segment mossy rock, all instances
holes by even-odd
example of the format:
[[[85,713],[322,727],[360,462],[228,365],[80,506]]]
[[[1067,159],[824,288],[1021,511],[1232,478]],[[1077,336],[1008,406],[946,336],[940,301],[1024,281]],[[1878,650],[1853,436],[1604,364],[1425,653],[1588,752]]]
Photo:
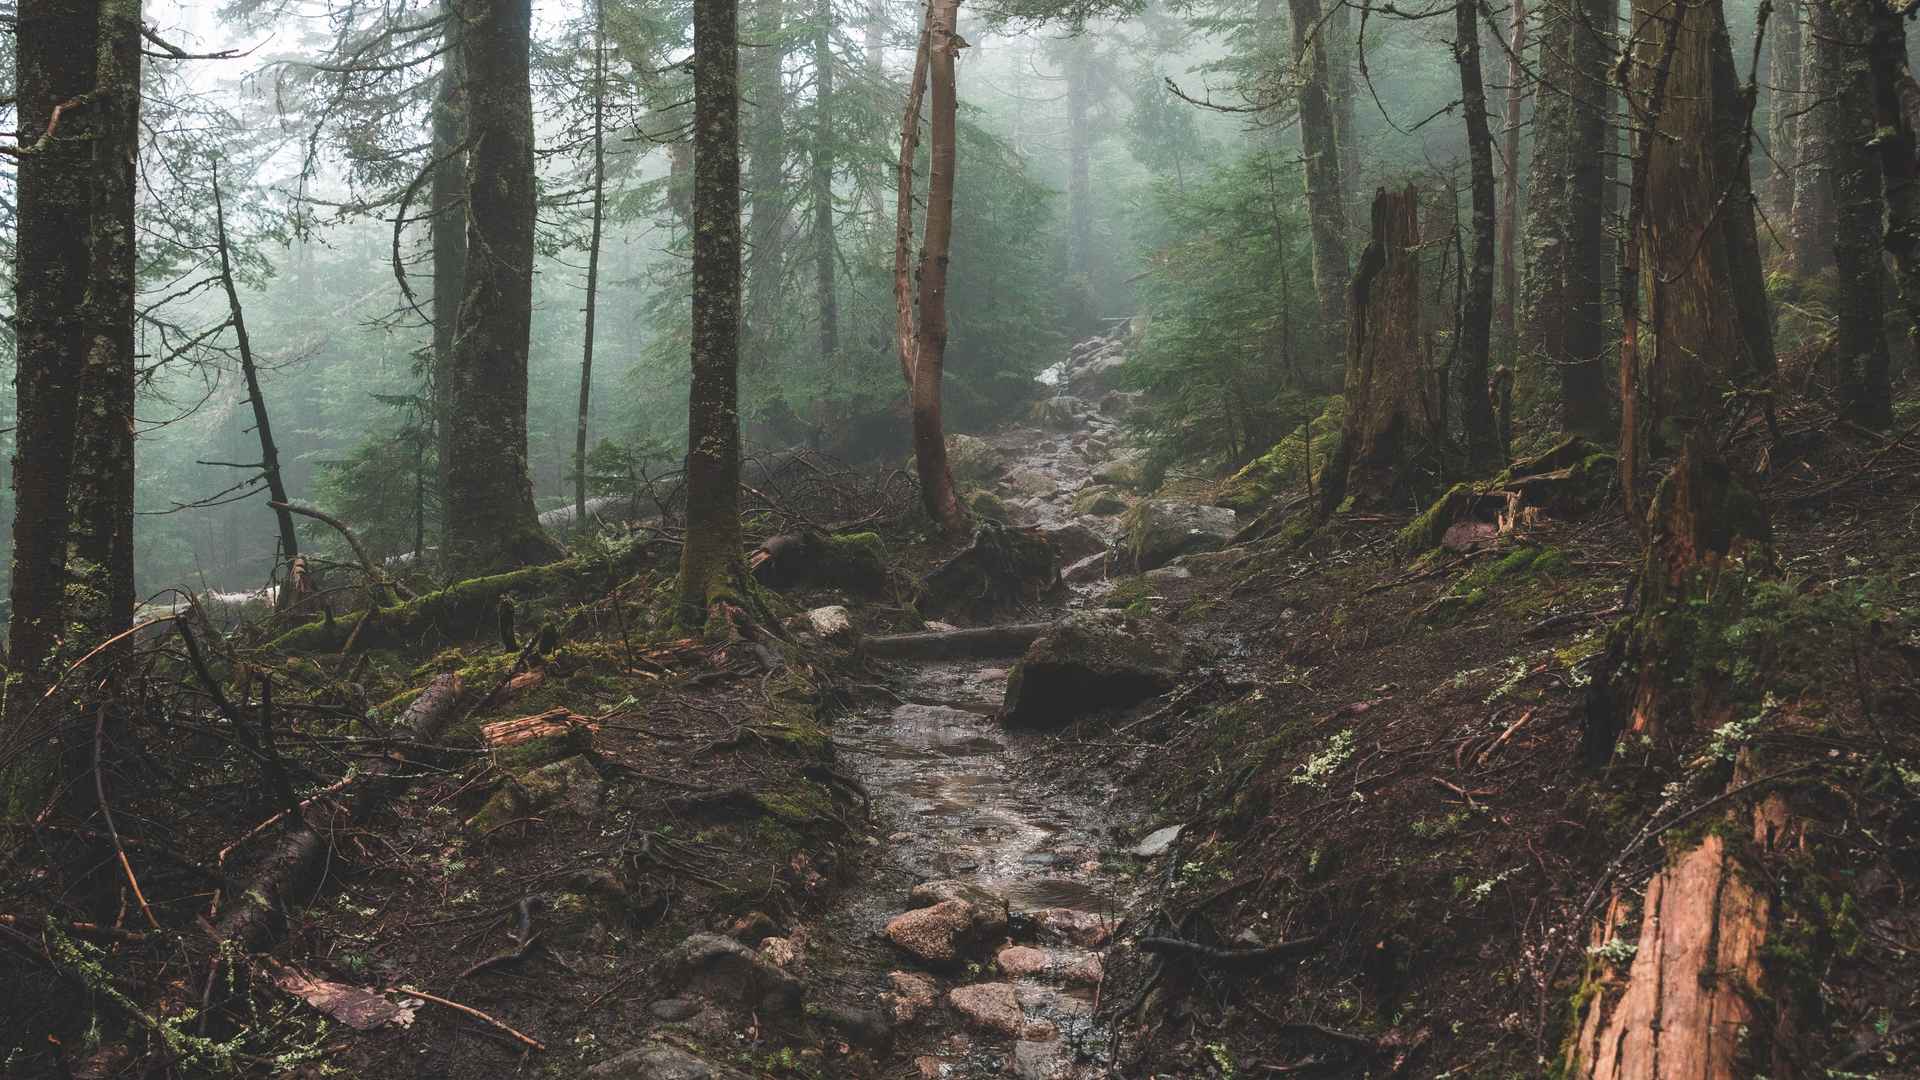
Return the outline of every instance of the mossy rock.
[[[966,493],[962,501],[970,513],[977,519],[997,522],[1004,525],[1012,524],[1012,513],[1005,501],[992,492],[982,489],[976,489]]]
[[[1309,439],[1296,429],[1221,484],[1214,501],[1223,506],[1242,512],[1256,511],[1272,499],[1289,491],[1304,491],[1307,470],[1310,466],[1315,475],[1324,467],[1338,439],[1344,414],[1344,399],[1337,395],[1329,398],[1321,414],[1310,421],[1311,459],[1309,463]]]
[[[1004,464],[1001,452],[985,440],[971,435],[958,434],[947,437],[947,463],[955,486],[961,489],[990,487],[998,477]],[[917,463],[912,455],[905,459],[904,467],[907,472],[914,473]]]
[[[1129,706],[1170,689],[1185,668],[1188,649],[1177,631],[1160,619],[1121,612],[1076,612],[1038,638],[1008,676],[1003,719],[1010,727],[1060,726],[1089,711]]]
[[[1073,500],[1072,509],[1075,514],[1106,517],[1125,513],[1131,506],[1114,488],[1103,486],[1095,486],[1082,491]]]
[[[955,615],[982,620],[990,618],[997,610],[1026,601],[1059,582],[1059,566],[1057,550],[1043,537],[1027,530],[1010,528],[991,522],[981,523],[970,546],[922,579],[918,608],[924,616],[936,617]]]

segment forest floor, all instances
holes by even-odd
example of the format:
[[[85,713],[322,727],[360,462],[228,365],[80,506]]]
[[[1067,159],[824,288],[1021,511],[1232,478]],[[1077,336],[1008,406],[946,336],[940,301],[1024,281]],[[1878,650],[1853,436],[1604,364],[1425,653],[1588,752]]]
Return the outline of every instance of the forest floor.
[[[462,670],[469,694],[438,755],[411,760],[410,786],[363,822],[319,798],[307,813],[327,842],[322,877],[293,900],[265,963],[208,965],[209,879],[248,882],[277,847],[273,831],[234,842],[273,808],[252,772],[205,773],[169,796],[167,768],[129,763],[114,805],[162,932],[143,933],[123,902],[113,931],[62,930],[45,902],[55,858],[0,879],[0,903],[15,965],[0,997],[8,1075],[532,1076],[620,1078],[1458,1076],[1556,1075],[1581,1009],[1632,963],[1633,943],[1592,938],[1602,902],[1638,890],[1669,851],[1712,823],[1736,750],[1765,753],[1805,824],[1797,847],[1746,861],[1777,901],[1759,1032],[1741,1032],[1756,1075],[1920,1076],[1920,804],[1919,553],[1911,538],[1920,474],[1898,442],[1837,434],[1772,470],[1779,590],[1718,638],[1732,672],[1771,695],[1735,729],[1625,746],[1608,767],[1582,763],[1582,727],[1610,628],[1631,608],[1641,546],[1610,498],[1582,517],[1542,517],[1463,550],[1408,554],[1396,538],[1404,520],[1354,517],[1189,555],[1146,575],[1076,581],[996,618],[1024,623],[1092,609],[1166,621],[1186,640],[1188,659],[1169,693],[1036,732],[1008,730],[996,715],[1014,657],[890,662],[798,632],[773,645],[714,645],[636,629],[672,566],[643,559],[525,606],[564,629],[538,659],[491,643],[485,617],[352,659],[251,652],[243,665],[279,679],[283,714],[303,700],[315,711],[282,734],[327,749],[299,759],[317,775],[408,748],[372,725],[331,726],[329,696],[350,685],[390,724],[431,676]],[[1076,422],[995,432],[1000,493],[1045,527],[1073,521],[1114,543],[1123,522],[1070,512],[1095,467],[1083,447],[1115,429],[1082,413]],[[902,531],[889,536],[890,584],[878,594],[805,587],[781,598],[791,612],[843,603],[868,635],[921,630],[912,583],[955,550]],[[913,953],[886,930],[916,910],[940,938]],[[530,718],[540,736],[509,747],[489,725]],[[162,821],[190,796],[208,811],[171,830]],[[139,762],[160,740],[118,735]]]

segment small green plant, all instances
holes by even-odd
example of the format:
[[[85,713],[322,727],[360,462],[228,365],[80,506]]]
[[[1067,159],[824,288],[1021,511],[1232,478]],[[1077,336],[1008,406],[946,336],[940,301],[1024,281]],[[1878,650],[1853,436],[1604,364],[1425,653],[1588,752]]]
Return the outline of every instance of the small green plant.
[[[1616,966],[1623,967],[1631,963],[1637,953],[1637,944],[1616,937],[1601,945],[1591,946],[1587,949],[1588,954]]]
[[[1231,1052],[1224,1043],[1217,1042],[1206,1045],[1205,1049],[1222,1076],[1230,1080],[1237,1076],[1237,1071]]]
[[[1333,774],[1350,761],[1353,755],[1353,743],[1354,735],[1352,729],[1345,729],[1330,737],[1321,751],[1309,757],[1298,772],[1290,779],[1293,784],[1305,784],[1325,790]]]

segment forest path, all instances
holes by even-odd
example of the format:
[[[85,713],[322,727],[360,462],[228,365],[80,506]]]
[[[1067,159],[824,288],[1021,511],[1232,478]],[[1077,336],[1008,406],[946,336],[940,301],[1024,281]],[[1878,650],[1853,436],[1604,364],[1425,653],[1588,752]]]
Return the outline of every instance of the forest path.
[[[1008,730],[996,720],[1012,659],[907,664],[890,688],[897,700],[869,706],[837,722],[835,739],[842,762],[870,791],[881,842],[859,880],[840,897],[822,927],[844,969],[815,985],[858,1009],[877,1007],[897,1030],[894,1059],[903,1074],[946,1079],[999,1076],[1057,1080],[1102,1076],[1107,1050],[1093,1020],[1103,981],[1103,954],[1129,886],[1101,863],[1115,816],[1107,806],[1111,786],[1076,770],[1062,774],[1038,753],[1048,736]],[[1111,545],[1118,537],[1118,519],[1075,516],[1073,498],[1092,482],[1093,458],[1120,441],[1116,422],[1074,399],[1054,398],[1038,411],[1050,427],[1014,426],[986,438],[1006,464],[995,490],[1027,525],[1083,524]],[[1101,581],[1054,599],[1042,618],[1097,604],[1108,585]]]

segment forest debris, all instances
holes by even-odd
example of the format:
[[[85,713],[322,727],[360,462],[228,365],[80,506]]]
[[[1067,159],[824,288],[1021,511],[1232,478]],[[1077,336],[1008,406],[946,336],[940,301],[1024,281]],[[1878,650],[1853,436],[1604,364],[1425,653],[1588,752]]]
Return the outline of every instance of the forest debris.
[[[306,971],[274,963],[270,977],[274,985],[331,1018],[356,1030],[367,1031],[387,1026],[408,1027],[413,1024],[418,1005],[412,1002],[394,1002],[374,991],[318,978]]]
[[[1476,756],[1476,763],[1483,766],[1487,763],[1492,754],[1508,741],[1519,729],[1530,721],[1535,714],[1535,709],[1529,708],[1522,711],[1519,717],[1510,724],[1483,750]]]
[[[864,649],[869,656],[887,659],[987,659],[1020,655],[1054,624],[1046,622],[1039,622],[964,629],[933,630],[928,632],[877,636],[866,639]]]
[[[480,729],[487,747],[494,749],[518,745],[534,739],[565,735],[576,730],[597,731],[597,725],[587,718],[573,713],[564,706],[557,706],[542,713],[486,723]]]
[[[1246,948],[1220,948],[1178,938],[1161,936],[1145,936],[1135,943],[1140,951],[1159,956],[1187,956],[1215,966],[1231,968],[1248,967],[1277,960],[1306,955],[1324,947],[1328,941],[1327,935],[1318,935],[1262,947]]]
[[[544,1043],[523,1033],[488,1014],[472,1007],[407,986],[400,986],[399,992],[429,1002],[440,1005],[489,1024],[533,1050],[543,1051],[547,1049]]]

